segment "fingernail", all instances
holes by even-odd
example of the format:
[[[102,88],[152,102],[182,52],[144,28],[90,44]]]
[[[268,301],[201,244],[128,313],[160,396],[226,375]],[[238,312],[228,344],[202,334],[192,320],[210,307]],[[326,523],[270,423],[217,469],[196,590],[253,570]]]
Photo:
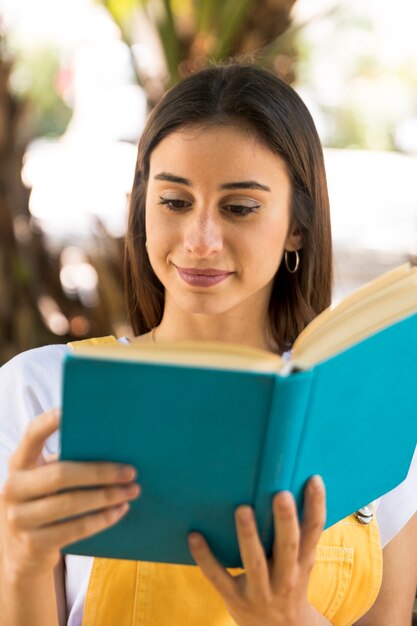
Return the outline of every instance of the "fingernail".
[[[202,539],[200,535],[195,533],[191,533],[193,534],[189,534],[188,538],[189,540],[190,546],[194,548],[197,548],[203,545],[203,543]]]
[[[283,508],[289,508],[292,504],[293,499],[291,493],[287,491],[284,491],[279,494],[279,506]]]
[[[129,498],[131,499],[135,499],[139,497],[141,492],[141,487],[137,484],[132,484],[124,488]]]
[[[310,483],[312,490],[316,493],[320,492],[324,490],[324,483],[322,477],[319,475],[315,475],[311,478]]]
[[[124,503],[116,507],[115,508],[115,512],[118,518],[122,516],[128,512],[130,508],[130,506],[128,503]]]
[[[119,475],[120,479],[125,480],[133,480],[135,479],[137,474],[135,468],[131,466],[121,466],[119,469]]]
[[[238,521],[244,524],[247,524],[251,522],[253,518],[252,511],[253,510],[249,507],[243,507],[238,509],[237,513],[238,519]]]

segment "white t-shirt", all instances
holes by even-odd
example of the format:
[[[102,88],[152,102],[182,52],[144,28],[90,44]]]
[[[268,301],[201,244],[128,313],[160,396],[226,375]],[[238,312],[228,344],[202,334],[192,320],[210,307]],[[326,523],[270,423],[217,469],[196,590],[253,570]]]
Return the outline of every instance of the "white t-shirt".
[[[62,362],[68,348],[64,345],[53,345],[28,351],[19,355],[0,368],[0,493],[7,474],[7,462],[10,455],[17,446],[29,423],[37,415],[61,405]],[[380,499],[377,513],[383,547],[400,530],[417,510],[417,448],[406,481]],[[67,626],[81,626],[83,609],[93,559],[89,557],[66,555],[66,593],[68,612]],[[53,434],[46,442],[44,454],[58,453],[59,444],[57,434]]]

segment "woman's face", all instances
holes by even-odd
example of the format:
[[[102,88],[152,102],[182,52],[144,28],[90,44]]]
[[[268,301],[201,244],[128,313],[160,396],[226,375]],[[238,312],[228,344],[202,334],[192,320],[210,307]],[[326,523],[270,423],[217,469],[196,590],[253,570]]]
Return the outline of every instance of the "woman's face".
[[[293,250],[301,246],[300,235],[289,233],[291,186],[284,162],[272,152],[251,132],[236,126],[223,126],[214,128],[187,128],[172,133],[162,140],[151,154],[146,203],[146,229],[149,258],[154,271],[165,288],[166,307],[171,301],[186,313],[207,315],[222,314],[245,305],[267,308],[274,276],[279,266],[285,249]]]

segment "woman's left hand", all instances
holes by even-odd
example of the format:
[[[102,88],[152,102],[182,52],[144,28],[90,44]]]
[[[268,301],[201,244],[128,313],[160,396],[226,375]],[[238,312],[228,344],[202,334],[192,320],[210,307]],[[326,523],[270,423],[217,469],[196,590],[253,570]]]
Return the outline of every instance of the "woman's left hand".
[[[236,511],[236,528],[242,561],[245,573],[237,576],[230,575],[221,565],[213,555],[203,537],[195,532],[189,535],[189,543],[192,556],[204,575],[221,595],[230,614],[239,626],[310,626],[331,624],[314,609],[307,599],[307,587],[315,556],[315,549],[325,524],[325,494],[323,482],[318,475],[308,481],[305,492],[304,519],[300,525],[294,500],[290,492],[281,492],[275,495],[273,503],[275,538],[272,557],[268,561],[260,541],[252,508],[248,506],[240,506]]]

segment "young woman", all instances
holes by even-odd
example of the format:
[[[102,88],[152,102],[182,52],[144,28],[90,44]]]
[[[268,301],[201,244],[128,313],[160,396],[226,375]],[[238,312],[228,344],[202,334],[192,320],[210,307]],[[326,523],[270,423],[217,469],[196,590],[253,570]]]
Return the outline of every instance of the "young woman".
[[[68,463],[47,456],[58,451],[60,367],[68,346],[48,346],[18,356],[0,370],[0,474],[1,484],[0,623],[9,626],[96,626],[171,625],[310,626],[318,625],[409,626],[416,579],[416,498],[403,496],[401,520],[392,515],[388,499],[380,522],[393,539],[383,548],[384,574],[382,579],[382,547],[375,518],[368,524],[353,514],[322,533],[325,517],[325,492],[320,477],[314,477],[306,487],[306,511],[301,526],[298,522],[292,496],[285,492],[275,495],[273,506],[276,535],[273,558],[266,561],[250,506],[240,506],[236,512],[236,528],[245,571],[226,571],[216,560],[202,536],[189,536],[190,549],[198,567],[60,556],[59,548],[117,523],[127,513],[129,500],[141,496],[134,469],[110,463]],[[140,142],[126,242],[126,291],[136,343],[191,339],[241,343],[279,353],[285,352],[305,325],[330,303],[332,276],[331,234],[325,173],[319,140],[309,113],[295,92],[269,72],[252,66],[231,65],[203,70],[171,90],[152,113]],[[416,471],[412,469],[401,490],[413,494]]]

